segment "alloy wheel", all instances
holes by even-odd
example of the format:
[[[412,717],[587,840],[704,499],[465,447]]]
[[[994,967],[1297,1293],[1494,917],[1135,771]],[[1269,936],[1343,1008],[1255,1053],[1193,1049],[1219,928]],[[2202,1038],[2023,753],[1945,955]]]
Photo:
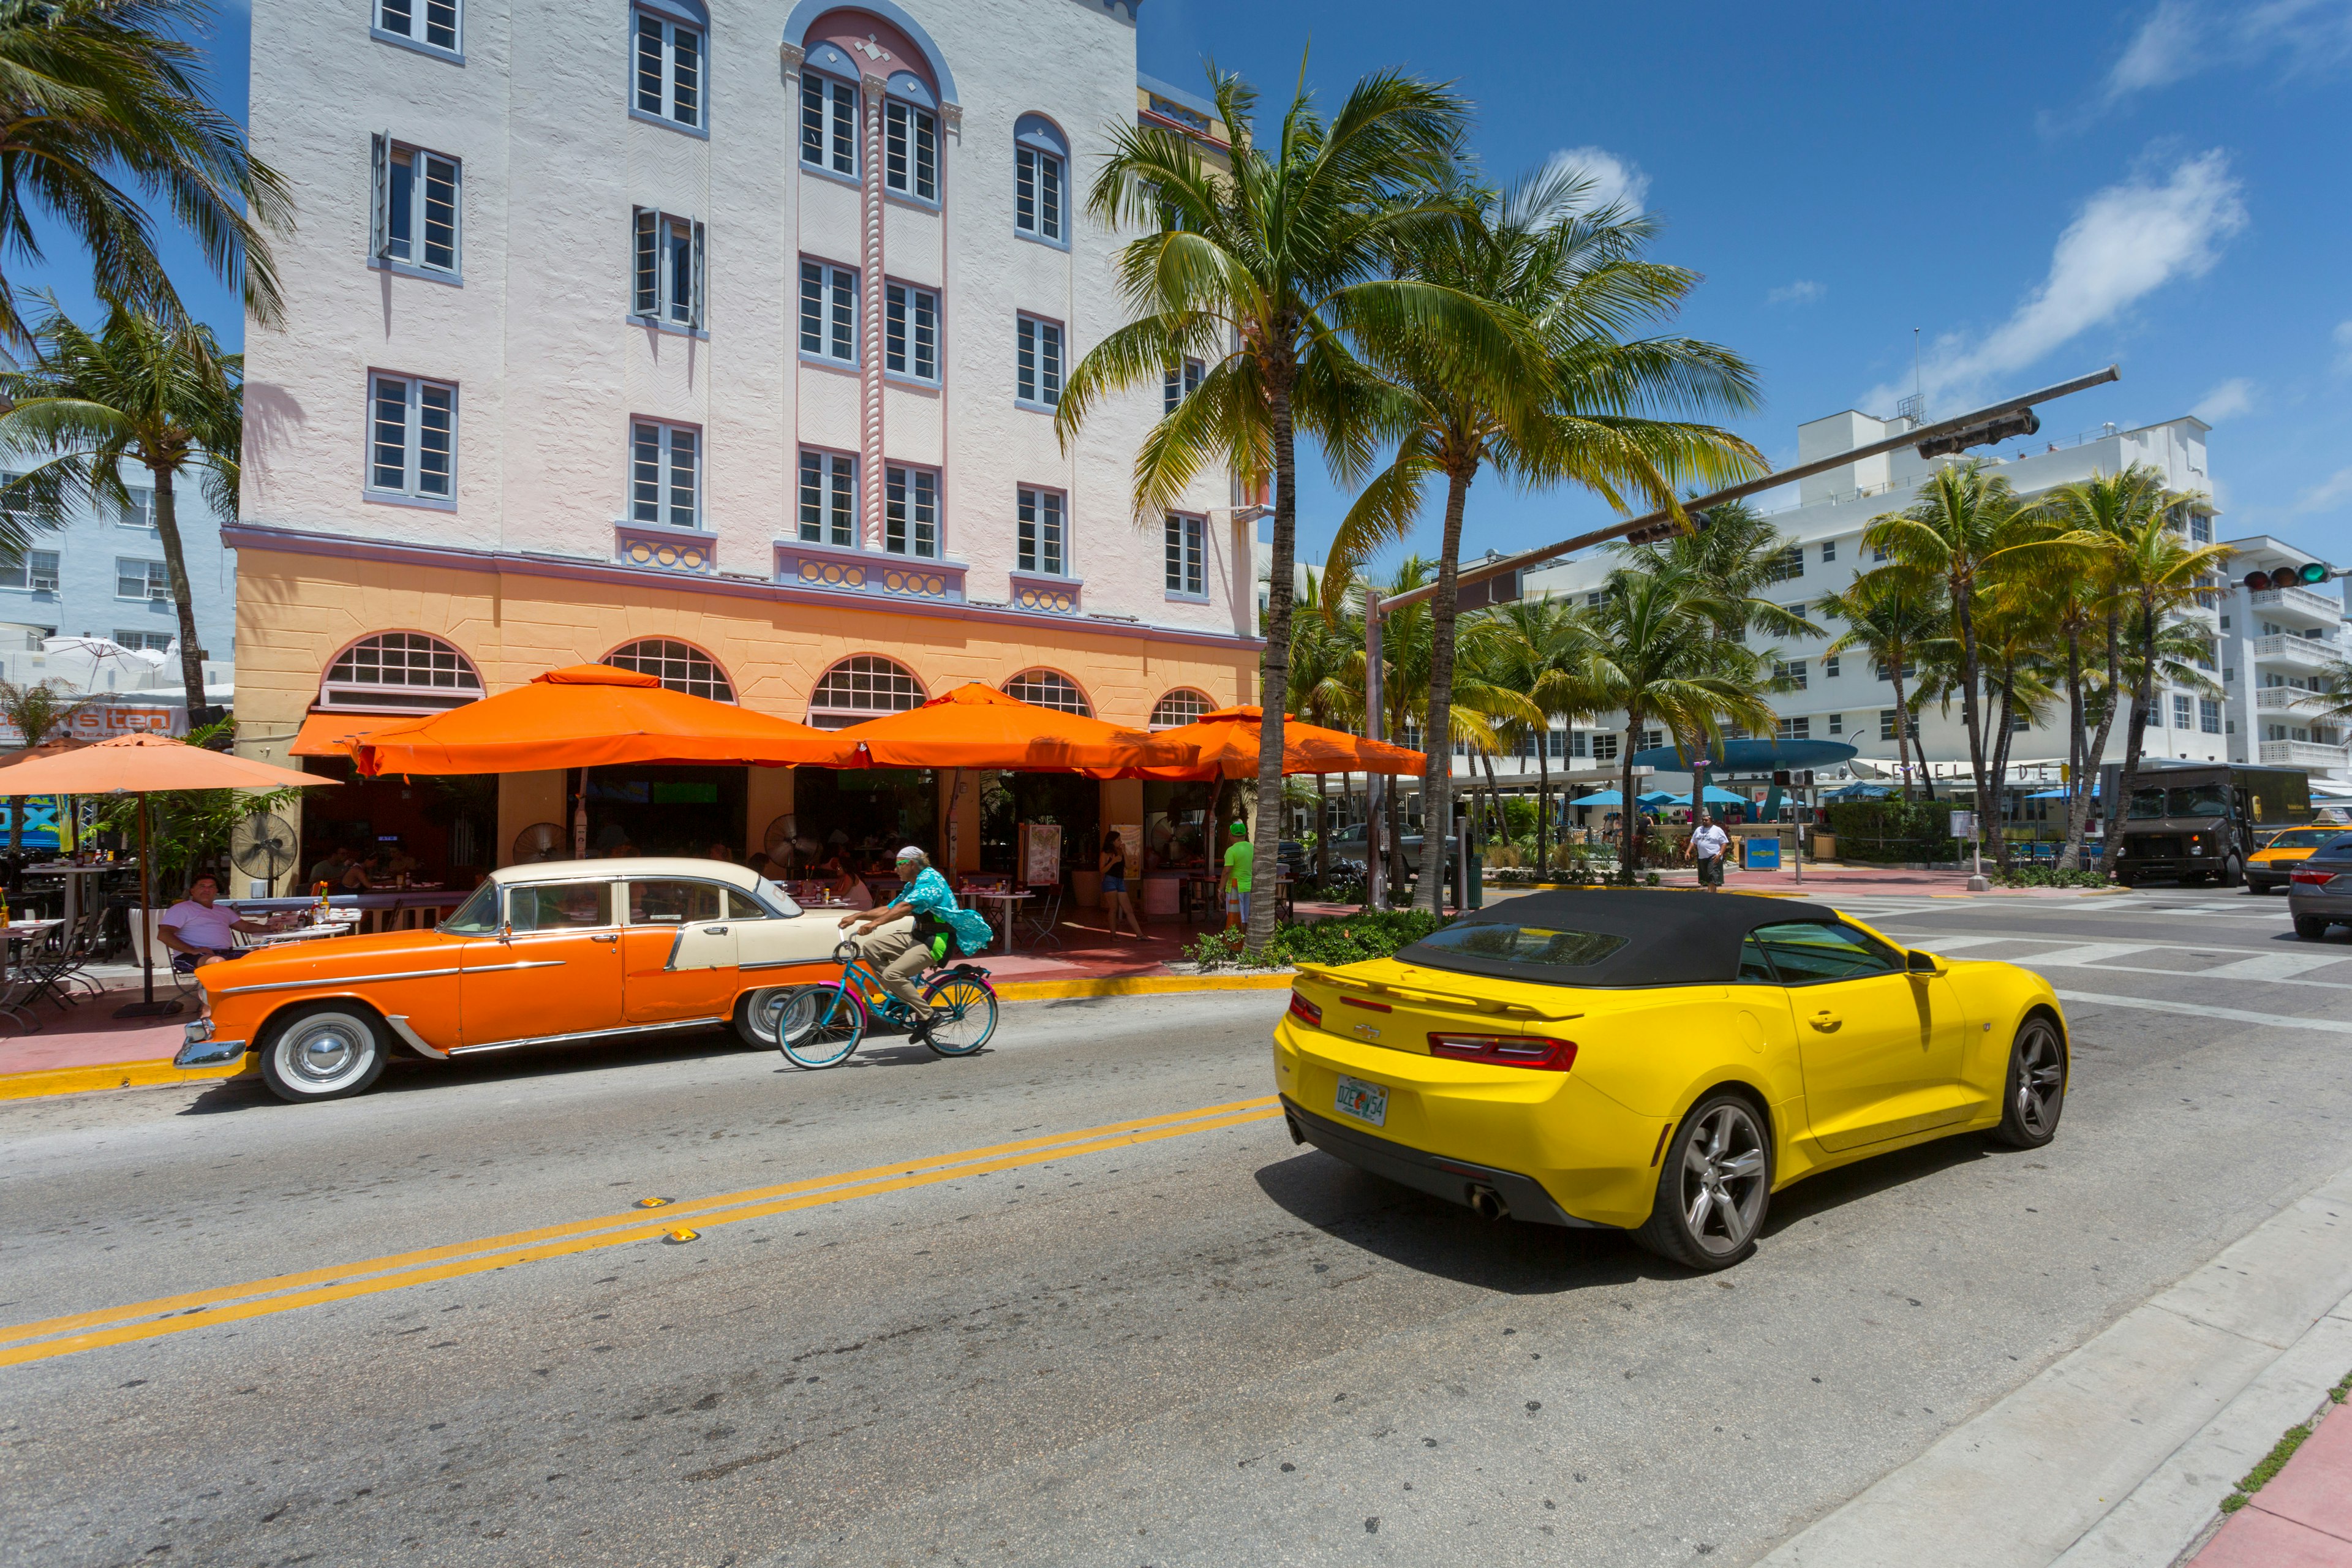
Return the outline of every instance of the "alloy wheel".
[[[1759,1223],[1769,1185],[1764,1138],[1751,1113],[1739,1104],[1721,1104],[1707,1112],[1686,1144],[1682,1176],[1682,1205],[1691,1240],[1708,1254],[1719,1257],[1737,1252],[1751,1240]]]
[[[2016,1045],[2017,1065],[2012,1089],[2014,1116],[2020,1127],[2037,1139],[2044,1137],[2053,1129],[2064,1086],[2064,1060],[2053,1030],[2046,1022],[2036,1020],[2023,1031]]]

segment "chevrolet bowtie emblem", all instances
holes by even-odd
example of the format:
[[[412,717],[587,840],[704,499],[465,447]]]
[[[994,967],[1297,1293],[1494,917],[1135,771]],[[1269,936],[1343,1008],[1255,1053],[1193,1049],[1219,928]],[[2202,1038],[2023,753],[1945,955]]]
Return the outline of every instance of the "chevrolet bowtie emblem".
[[[1353,1030],[1359,1037],[1370,1041],[1378,1041],[1381,1037],[1380,1027],[1367,1024],[1356,1024]]]

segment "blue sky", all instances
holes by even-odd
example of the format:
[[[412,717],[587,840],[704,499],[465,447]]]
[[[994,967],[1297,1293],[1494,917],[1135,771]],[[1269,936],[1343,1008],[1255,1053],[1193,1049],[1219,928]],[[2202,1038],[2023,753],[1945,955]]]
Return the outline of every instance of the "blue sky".
[[[1883,414],[1912,386],[1914,328],[1919,329],[1930,407],[1947,412],[2117,361],[2125,379],[2045,409],[2046,436],[2198,413],[2214,425],[2210,464],[2229,533],[2275,532],[2352,567],[2352,0],[2162,0],[2151,5],[1763,7],[1701,0],[1664,10],[1454,0],[1439,9],[1391,0],[1141,0],[1140,65],[1146,72],[1197,89],[1205,56],[1254,79],[1270,100],[1287,95],[1310,39],[1309,80],[1331,101],[1364,71],[1394,66],[1454,84],[1477,105],[1479,155],[1500,176],[1568,154],[1665,219],[1656,256],[1706,274],[1678,328],[1735,347],[1759,368],[1766,406],[1737,425],[1779,465],[1794,460],[1796,423],[1851,405]],[[1523,496],[1488,479],[1472,492],[1467,548],[1521,549],[1596,523],[1604,509],[1573,491]],[[246,22],[233,5],[211,40],[224,101],[243,107]],[[1302,554],[1317,556],[1344,503],[1318,472],[1302,493]],[[194,303],[226,333],[238,323],[225,294],[183,267]],[[60,247],[47,274],[69,306],[83,306],[81,264]]]

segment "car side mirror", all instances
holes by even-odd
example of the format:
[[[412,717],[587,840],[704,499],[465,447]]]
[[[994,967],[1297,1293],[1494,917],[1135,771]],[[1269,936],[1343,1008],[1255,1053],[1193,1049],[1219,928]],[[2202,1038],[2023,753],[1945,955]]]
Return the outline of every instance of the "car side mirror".
[[[1914,974],[1931,975],[1939,975],[1945,973],[1945,966],[1942,961],[1934,954],[1915,950],[1906,952],[1906,972]]]
[[[510,921],[501,924],[498,932],[499,940],[504,942],[510,942],[514,931]]]

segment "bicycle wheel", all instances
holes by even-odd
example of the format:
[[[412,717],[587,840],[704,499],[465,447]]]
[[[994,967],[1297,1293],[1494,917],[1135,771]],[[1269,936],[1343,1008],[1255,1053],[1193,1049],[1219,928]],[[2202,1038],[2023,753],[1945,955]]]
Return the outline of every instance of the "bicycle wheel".
[[[862,998],[846,982],[815,989],[807,1028],[799,1034],[779,1033],[778,1045],[781,1054],[796,1067],[813,1070],[836,1066],[846,1059],[863,1040],[867,1026],[867,1013]]]
[[[944,1057],[964,1057],[981,1050],[992,1036],[997,1021],[998,999],[985,983],[969,974],[950,974],[933,983],[925,992],[925,1000],[934,1010],[934,1020],[928,1032],[927,1042],[934,1052]]]

